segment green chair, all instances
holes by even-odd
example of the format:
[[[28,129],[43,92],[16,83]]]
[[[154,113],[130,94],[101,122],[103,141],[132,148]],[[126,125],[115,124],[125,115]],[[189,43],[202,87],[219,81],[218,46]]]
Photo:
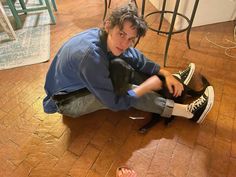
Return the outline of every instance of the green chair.
[[[54,10],[57,11],[57,7],[55,1],[56,0],[51,0]],[[43,5],[43,1],[41,0],[39,0],[40,4]]]
[[[31,8],[27,8],[25,3],[24,0],[19,0],[20,4],[22,8],[22,10],[16,10],[14,3],[14,0],[6,0],[7,3],[14,17],[16,22],[16,26],[17,28],[21,28],[22,27],[22,23],[20,17],[19,18],[19,13],[23,13],[27,14],[29,12],[43,10],[47,9],[49,13],[52,23],[52,24],[56,24],[56,20],[52,10],[50,4],[49,0],[44,0],[45,2],[45,6],[43,6],[43,4],[42,0],[39,1],[42,6],[38,7]],[[52,0],[53,7],[56,12],[57,10],[57,8],[54,0]]]

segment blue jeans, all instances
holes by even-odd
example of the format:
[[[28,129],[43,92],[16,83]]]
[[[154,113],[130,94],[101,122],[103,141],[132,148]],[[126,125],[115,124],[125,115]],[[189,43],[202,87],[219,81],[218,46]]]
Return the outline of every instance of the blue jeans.
[[[72,117],[77,117],[97,111],[97,110],[108,109],[108,108],[99,101],[94,95],[90,94],[88,94],[88,95],[76,98],[66,104],[58,104],[58,112],[64,115]],[[159,114],[163,117],[170,117],[172,114],[174,104],[173,100],[166,99],[162,97],[157,93],[154,92],[148,93],[141,97],[137,99],[136,105],[131,106],[139,110],[141,110],[147,112],[155,113]]]

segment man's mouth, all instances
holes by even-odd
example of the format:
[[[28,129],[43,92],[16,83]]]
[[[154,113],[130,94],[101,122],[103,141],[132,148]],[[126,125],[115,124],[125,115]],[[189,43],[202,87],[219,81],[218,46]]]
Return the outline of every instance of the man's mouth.
[[[118,47],[116,47],[119,52],[123,52],[123,49],[122,49]]]

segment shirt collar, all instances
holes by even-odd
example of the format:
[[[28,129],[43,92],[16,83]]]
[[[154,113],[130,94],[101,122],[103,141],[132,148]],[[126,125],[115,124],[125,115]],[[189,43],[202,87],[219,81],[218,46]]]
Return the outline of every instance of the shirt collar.
[[[101,47],[104,52],[105,53],[106,53],[109,60],[111,60],[115,58],[118,58],[111,53],[113,52],[108,51],[107,48],[107,36],[108,36],[106,32],[104,31],[106,30],[101,29],[100,31],[100,35]]]

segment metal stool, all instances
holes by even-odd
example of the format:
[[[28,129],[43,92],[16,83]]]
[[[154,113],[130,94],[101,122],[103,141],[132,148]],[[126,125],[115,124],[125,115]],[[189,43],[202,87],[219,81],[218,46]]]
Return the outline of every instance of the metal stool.
[[[176,1],[175,6],[173,11],[171,11],[165,10],[166,6],[166,0],[163,0],[162,9],[161,11],[155,11],[145,15],[144,17],[145,8],[145,4],[146,0],[142,0],[142,9],[141,13],[143,18],[147,18],[147,17],[157,13],[161,14],[160,15],[160,23],[158,29],[156,29],[149,27],[150,30],[157,32],[157,34],[161,34],[159,33],[165,34],[167,35],[167,39],[164,56],[164,66],[166,66],[167,58],[168,51],[171,38],[173,34],[180,33],[186,31],[187,31],[187,35],[186,36],[188,48],[190,49],[190,45],[189,38],[191,30],[191,29],[196,12],[198,6],[199,0],[195,0],[194,6],[192,12],[191,17],[189,18],[182,14],[178,13],[178,11],[180,0],[174,0]],[[183,18],[187,21],[188,24],[186,28],[179,30],[174,31],[174,26],[176,18],[176,16],[179,16]],[[170,25],[169,31],[162,31],[161,29],[163,21],[164,15],[164,14],[168,13],[173,14]]]

